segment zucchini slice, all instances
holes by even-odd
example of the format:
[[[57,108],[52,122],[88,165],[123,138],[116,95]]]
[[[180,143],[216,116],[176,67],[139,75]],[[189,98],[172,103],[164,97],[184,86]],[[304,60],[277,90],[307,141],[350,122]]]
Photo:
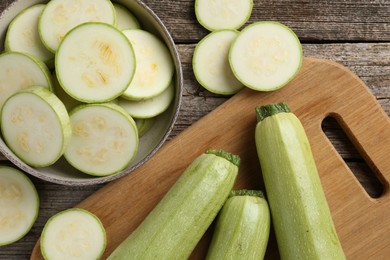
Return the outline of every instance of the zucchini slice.
[[[52,72],[52,77],[53,93],[62,101],[66,108],[68,112],[72,111],[75,108],[83,103],[75,99],[70,96],[64,91],[62,87],[58,81],[55,71],[53,74]]]
[[[20,13],[13,19],[8,28],[5,41],[5,51],[8,52],[12,51],[26,53],[48,64],[53,63],[54,59],[54,54],[45,48],[39,36],[38,29],[38,25],[39,17],[46,5],[42,4],[38,4],[33,6],[26,9]]]
[[[281,259],[346,259],[335,229],[332,218],[317,170],[311,149],[304,128],[299,120],[290,110],[286,103],[277,103],[256,108],[256,112],[258,121],[255,132],[255,140],[268,200],[270,206],[273,223]]]
[[[74,167],[84,173],[96,176],[108,176],[119,172],[125,168],[131,161],[137,152],[138,146],[138,134],[136,125],[134,121],[128,113],[124,109],[113,103],[106,103],[102,104],[94,104],[82,105],[76,108],[70,113],[70,117],[73,133],[64,155],[67,161]]]
[[[97,216],[88,211],[78,208],[72,208],[60,212],[51,217],[46,223],[42,232],[40,243],[41,251],[44,258],[48,260],[53,259],[67,259],[72,260],[81,259],[100,259],[106,247],[106,233],[102,223]]]
[[[52,86],[49,69],[47,67],[44,63],[29,55],[17,52],[7,52],[0,55],[0,109],[9,97],[19,91],[36,85],[45,87],[51,90]]]
[[[162,260],[177,259],[187,259],[220,210],[228,196],[235,182],[238,173],[239,157],[222,151],[209,150],[195,159],[187,168],[182,175],[158,204],[131,235],[120,244],[107,259],[132,259],[143,260],[158,259]]]
[[[18,170],[7,166],[0,166],[0,246],[8,245],[20,239],[30,231],[38,215],[39,207],[39,199],[37,191],[34,185],[31,181],[25,174]]]
[[[134,119],[136,123],[137,129],[140,137],[144,136],[153,126],[155,122],[156,118],[154,116],[153,118],[143,119],[138,119],[136,118]]]
[[[248,21],[251,15],[253,4],[253,0],[216,0],[212,1],[206,0],[195,0],[195,11],[196,17],[198,21],[202,26],[211,31],[225,29],[238,29]]]
[[[262,192],[257,190],[239,190],[232,191],[230,196],[227,200],[218,216],[214,232],[208,251],[206,260],[233,259],[239,259],[252,260],[263,259],[265,254],[268,242],[270,230],[270,223],[271,219],[268,204]]]
[[[85,103],[108,102],[120,96],[128,87],[135,73],[135,58],[132,46],[129,41],[121,31],[110,25],[102,23],[84,23],[71,30],[63,40],[57,52],[55,61],[57,78],[63,88],[69,95],[75,99]]]
[[[1,130],[5,141],[9,148],[23,161],[27,164],[34,167],[45,167],[54,164],[62,155],[71,135],[71,130],[68,113],[62,102],[50,91],[44,87],[36,86],[18,92],[9,98],[5,103],[1,111]]]
[[[172,81],[174,70],[173,61],[167,47],[161,40],[151,33],[140,29],[134,29],[130,30],[124,30],[123,32],[130,41],[134,49],[137,63],[136,64],[136,71],[133,79],[127,90],[123,93],[123,97],[127,99],[134,100],[148,99],[157,96],[167,89]]]
[[[226,95],[232,95],[236,93],[245,86],[242,83],[236,79],[230,67],[229,60],[229,51],[232,43],[238,35],[238,32],[234,30],[219,30],[211,33],[200,41],[195,48],[192,64],[195,76],[197,80],[201,85],[212,93]]]
[[[47,49],[54,53],[56,52],[61,42],[69,31],[79,25],[88,22],[99,22],[116,25],[116,13],[111,1],[107,0],[51,0],[47,4],[40,17],[38,25],[38,31],[43,43]]]
[[[132,12],[124,6],[120,4],[116,3],[113,3],[114,8],[115,8],[117,20],[117,23],[116,27],[121,30],[134,29],[141,29],[140,24],[139,22]]]
[[[232,44],[229,55],[229,59],[230,65],[237,79],[249,88],[260,91],[270,91],[278,89],[284,86],[293,79],[300,69],[303,57],[301,44],[295,33],[289,28],[281,23],[265,21],[267,22],[257,22],[250,25],[241,31],[234,42]]]
[[[175,94],[175,88],[173,83],[164,92],[157,96],[152,98],[138,101],[127,100],[123,98],[119,99],[119,105],[125,109],[132,117],[137,118],[143,118],[143,119],[155,117],[161,114],[166,111],[174,98]]]

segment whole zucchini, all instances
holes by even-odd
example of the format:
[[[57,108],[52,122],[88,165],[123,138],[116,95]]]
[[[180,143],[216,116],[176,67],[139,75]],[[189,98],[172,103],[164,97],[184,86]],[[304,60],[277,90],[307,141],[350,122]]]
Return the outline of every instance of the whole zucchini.
[[[118,246],[108,259],[135,259],[139,260],[143,259],[148,260],[157,259],[162,260],[167,259],[187,259],[199,241],[214,219],[228,197],[237,177],[240,160],[238,156],[227,153],[223,151],[208,150],[193,161],[163,198],[133,233]]]
[[[346,259],[336,232],[324,192],[320,180],[307,136],[301,122],[290,110],[287,104],[279,103],[256,108],[257,120],[255,135],[256,145],[271,213],[281,259],[330,259]]]
[[[233,259],[239,259],[252,260],[263,259],[265,254],[268,242],[270,230],[270,214],[268,204],[261,191],[253,190],[239,190],[237,191],[232,191],[230,196],[224,205],[217,219],[216,225],[206,259],[208,260]]]

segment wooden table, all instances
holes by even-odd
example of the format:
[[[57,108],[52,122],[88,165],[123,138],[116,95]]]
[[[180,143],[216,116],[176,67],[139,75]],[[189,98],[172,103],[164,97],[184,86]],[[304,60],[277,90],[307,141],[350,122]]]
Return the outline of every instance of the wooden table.
[[[262,1],[254,0],[254,9],[249,23],[260,20],[272,20],[282,22],[289,26],[296,32],[302,43],[305,56],[325,58],[339,62],[357,74],[368,86],[386,112],[390,117],[390,1],[384,0],[365,1],[361,0],[328,0],[308,1],[296,0]],[[170,138],[178,134],[229,98],[212,94],[206,91],[196,82],[192,71],[191,62],[193,51],[197,42],[208,33],[196,21],[194,11],[194,0],[162,0],[156,1],[146,0],[145,3],[150,6],[163,21],[172,35],[180,53],[184,72],[184,95],[180,114]],[[31,177],[38,190],[41,202],[39,216],[31,231],[19,241],[11,245],[0,247],[0,259],[28,259],[47,219],[55,213],[73,206],[81,201],[103,186],[69,187],[48,183]],[[337,149],[371,196],[376,197],[381,196],[382,186],[371,173],[359,154],[349,142],[343,132],[334,121],[329,119],[324,122],[324,130]],[[4,9],[13,1],[9,0],[1,0],[0,5],[0,10]],[[0,154],[0,164],[10,164],[3,158]]]

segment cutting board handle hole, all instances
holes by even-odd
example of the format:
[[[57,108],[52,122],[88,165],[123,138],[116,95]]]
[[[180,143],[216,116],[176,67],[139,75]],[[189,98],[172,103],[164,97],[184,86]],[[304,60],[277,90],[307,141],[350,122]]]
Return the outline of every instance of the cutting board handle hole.
[[[359,152],[359,149],[357,149],[336,118],[337,117],[329,116],[323,120],[322,125],[322,129],[327,137],[346,164],[370,197],[375,198],[379,198],[383,194],[384,188],[383,184],[378,178],[373,169],[366,162],[362,156]]]

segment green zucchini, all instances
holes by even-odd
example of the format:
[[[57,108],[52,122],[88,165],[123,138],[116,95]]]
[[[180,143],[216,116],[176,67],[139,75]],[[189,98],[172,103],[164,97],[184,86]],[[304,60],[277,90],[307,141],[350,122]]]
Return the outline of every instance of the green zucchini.
[[[256,146],[262,172],[277,242],[280,253],[281,259],[335,259],[346,259],[336,232],[330,211],[321,183],[307,136],[301,122],[290,110],[286,103],[277,103],[256,108],[257,120],[255,135]]]
[[[108,259],[145,259],[149,260],[154,259],[187,259],[224,204],[235,182],[238,172],[238,168],[240,160],[239,156],[230,154],[223,151],[208,150],[193,161],[184,172],[174,185],[134,232],[117,247]]]
[[[270,214],[268,204],[264,196],[262,191],[246,190],[239,190],[237,191],[232,191],[230,196],[224,205],[218,217],[215,229],[207,255],[206,259],[210,260],[229,259],[243,259],[247,260],[256,259],[263,259],[267,247],[270,230]]]

